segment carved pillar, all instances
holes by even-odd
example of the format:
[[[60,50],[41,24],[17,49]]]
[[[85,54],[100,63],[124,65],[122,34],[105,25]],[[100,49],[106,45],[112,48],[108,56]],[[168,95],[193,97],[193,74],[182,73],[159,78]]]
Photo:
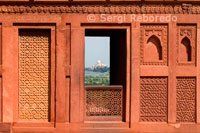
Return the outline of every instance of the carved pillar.
[[[2,107],[3,109],[2,101],[3,97],[2,99],[3,95],[2,97],[2,26],[0,23],[0,124],[2,121]]]
[[[196,118],[196,122],[199,123],[200,123],[200,105],[199,107],[200,103],[200,94],[199,96],[200,92],[200,84],[199,86],[200,80],[200,60],[199,62],[200,58],[200,23],[198,23],[197,28],[197,41],[196,39],[197,43],[196,45],[197,47],[197,54],[196,56],[197,64],[196,68],[197,66],[197,82],[196,87],[197,85],[196,92],[196,96],[197,100],[196,101],[196,105],[199,105],[197,106],[196,107],[197,112],[195,113],[197,113],[196,116],[197,114]]]
[[[131,118],[130,122],[131,124],[131,128],[134,128],[134,123],[140,122],[139,121],[139,120],[140,106],[139,108],[140,103],[139,99],[140,95],[139,91],[140,87],[140,50],[139,52],[140,46],[140,38],[139,40],[140,32],[140,27],[139,23],[132,23],[131,35],[131,113]]]
[[[81,28],[80,23],[77,23],[74,21],[71,26],[71,91],[70,96],[71,94],[70,118],[70,122],[78,122],[83,121],[83,110],[79,110],[82,109],[83,109],[83,103],[82,104],[79,102],[83,102],[83,98],[84,85],[84,81],[81,81],[81,79],[85,79],[82,77],[84,76],[83,73],[84,69],[82,70],[84,63],[84,31],[82,27]]]
[[[175,72],[176,68],[176,59],[177,53],[176,48],[173,47],[176,46],[176,23],[169,23],[169,51],[168,49],[169,55],[169,63],[168,68],[169,73],[168,78],[168,122],[171,123],[175,123],[176,121],[176,105],[175,100],[176,102],[176,76]]]
[[[14,35],[17,34],[13,28],[12,22],[9,22],[7,21],[2,23],[3,28],[2,29],[2,33],[4,33],[2,37],[2,51],[3,57],[2,55],[3,68],[5,69],[2,76],[3,76],[3,78],[2,80],[4,84],[3,87],[3,122],[12,122],[13,120],[13,104],[14,100],[13,96],[14,94],[14,90],[17,90],[18,86],[18,77],[17,79],[18,72],[17,67],[15,68],[12,67],[14,66],[18,66],[18,57],[17,53],[18,49],[18,43],[14,40],[18,40],[17,37],[19,37]],[[17,91],[16,94],[18,94]],[[10,45],[11,44],[13,45]],[[13,89],[14,88],[16,89]]]
[[[57,43],[56,48],[56,88],[56,122],[58,123],[62,123],[69,122],[69,92],[70,72],[71,71],[67,72],[69,69],[69,63],[70,63],[68,58],[70,58],[70,52],[69,48],[70,40],[70,36],[69,31],[70,33],[70,25],[66,25],[66,23],[59,23],[56,29],[57,29],[56,34],[56,39]]]

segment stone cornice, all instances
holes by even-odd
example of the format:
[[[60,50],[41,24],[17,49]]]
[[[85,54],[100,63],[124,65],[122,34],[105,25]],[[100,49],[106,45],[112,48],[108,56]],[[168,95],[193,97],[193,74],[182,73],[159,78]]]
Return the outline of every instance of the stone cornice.
[[[79,4],[81,5],[14,5],[0,5],[0,14],[5,13],[11,13],[9,14],[18,13],[46,13],[72,13],[91,14],[200,14],[200,4],[183,4],[173,5],[167,4],[169,5],[161,4],[150,4],[136,5],[138,4],[132,5],[87,5],[83,5]]]

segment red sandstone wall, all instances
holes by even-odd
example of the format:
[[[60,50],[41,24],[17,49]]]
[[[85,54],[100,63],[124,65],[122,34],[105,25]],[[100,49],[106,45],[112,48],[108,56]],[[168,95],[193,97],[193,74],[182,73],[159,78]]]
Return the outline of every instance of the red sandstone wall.
[[[199,57],[200,49],[199,45],[200,23],[199,5],[181,4],[176,6],[164,5],[145,5],[143,8],[136,5],[117,5],[114,7],[106,7],[97,4],[96,6],[55,6],[53,5],[49,6],[41,5],[29,7],[30,6],[0,6],[0,21],[1,25],[0,44],[2,49],[0,49],[0,63],[2,68],[0,81],[1,85],[0,90],[0,131],[5,132],[54,132],[58,133],[65,132],[157,132],[183,132],[200,132],[200,111],[199,107],[200,103],[199,87],[200,73],[200,66]],[[85,108],[84,69],[84,43],[85,29],[121,29],[126,30],[126,70],[126,84],[124,102],[124,110],[123,121],[85,121]],[[49,121],[32,121],[29,119],[24,120],[20,118],[19,113],[20,100],[19,95],[20,86],[19,82],[20,52],[19,48],[20,44],[19,29],[47,29],[50,31],[51,71],[51,79],[50,110]],[[154,22],[148,21],[142,22],[130,21],[130,15],[133,14],[140,17],[140,13],[144,13],[156,16],[165,16],[172,14],[177,17],[177,21],[161,22]],[[101,22],[100,13],[106,14],[111,17],[126,17],[121,24],[117,19],[111,21]],[[96,18],[93,22],[88,21],[88,13],[96,13],[92,16]]]

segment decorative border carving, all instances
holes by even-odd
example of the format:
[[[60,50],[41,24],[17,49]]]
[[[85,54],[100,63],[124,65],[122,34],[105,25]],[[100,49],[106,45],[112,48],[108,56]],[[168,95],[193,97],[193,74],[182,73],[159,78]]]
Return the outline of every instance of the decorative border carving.
[[[140,59],[141,65],[167,65],[167,25],[158,25],[148,24],[144,24],[146,25],[141,25],[141,34],[140,51]],[[153,36],[151,35],[155,35],[160,39],[162,48],[162,55],[163,59],[161,61],[153,62],[145,62],[144,59],[144,46],[149,37]]]
[[[72,4],[68,5],[0,5],[0,13],[50,13],[72,13],[91,14],[200,14],[200,4],[193,4],[195,5],[189,4],[179,4],[175,5],[165,4],[145,4],[141,5],[137,4],[127,5],[113,5],[115,4],[110,5],[94,4],[95,5],[83,4]]]
[[[178,52],[177,59],[177,64],[180,65],[195,65],[196,57],[195,59],[196,55],[196,25],[180,25],[180,24],[176,27],[178,27],[177,30],[177,54]],[[181,42],[184,37],[186,37],[190,40],[191,44],[191,52],[192,50],[191,61],[189,62],[185,62],[179,61],[179,49]]]

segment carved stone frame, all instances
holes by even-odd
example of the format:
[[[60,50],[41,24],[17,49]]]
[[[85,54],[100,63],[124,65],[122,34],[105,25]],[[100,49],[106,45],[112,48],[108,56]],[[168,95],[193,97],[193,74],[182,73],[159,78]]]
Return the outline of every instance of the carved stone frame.
[[[55,53],[56,55],[55,46],[55,25],[53,24],[25,24],[17,23],[12,25],[15,25],[13,26],[15,39],[16,41],[14,42],[18,45],[19,45],[18,38],[20,29],[39,29],[50,30],[51,36],[50,34],[51,39],[50,44],[50,50],[51,56],[50,54],[51,62],[51,67],[50,65],[51,71],[51,79],[50,84],[51,82],[50,95],[50,106],[49,104],[50,112],[50,119],[48,122],[40,121],[19,121],[18,116],[18,87],[20,86],[16,85],[18,86],[16,90],[14,90],[15,95],[14,96],[15,101],[14,106],[14,110],[13,119],[15,123],[14,127],[37,127],[41,125],[42,125],[45,127],[54,127],[55,117],[55,73]],[[18,57],[19,52],[17,48],[17,57]],[[18,63],[19,58],[17,58],[17,61]],[[17,67],[16,67],[17,69],[19,68]],[[19,78],[18,76],[17,79]]]
[[[186,24],[178,24],[177,27],[177,54],[178,52],[177,59],[177,64],[180,65],[194,65],[195,67],[196,61],[196,25]],[[190,39],[191,45],[191,52],[192,50],[191,57],[191,61],[189,62],[184,62],[179,60],[179,54],[180,54],[179,50],[181,43],[181,42],[184,37],[188,37],[186,38]]]
[[[123,121],[115,122],[117,121],[112,122],[110,121],[108,122],[112,125],[110,126],[116,127],[120,126],[121,127],[128,127],[130,123],[130,96],[131,82],[131,78],[129,74],[131,70],[130,71],[131,65],[130,58],[131,54],[130,52],[131,38],[130,29],[131,29],[130,25],[126,25],[112,24],[113,25],[106,24],[102,24],[100,25],[96,24],[91,24],[83,23],[82,26],[83,30],[88,29],[102,29],[100,30],[107,29],[111,30],[114,29],[126,29],[127,36],[126,37],[126,47],[127,51],[126,52],[127,56],[126,59],[127,63],[126,70],[127,75],[126,78],[126,93],[124,99],[126,103],[124,115],[123,117],[124,117]],[[82,66],[81,67],[82,71],[81,76],[82,77],[80,82],[81,84],[81,93],[83,94],[81,99],[79,100],[81,101],[85,101],[84,95],[85,97],[84,80],[84,67],[85,65],[84,60],[85,54],[84,50],[85,46],[83,46],[82,53],[82,63],[81,61]],[[85,103],[82,103],[81,107],[82,107],[81,111],[80,113],[84,115],[80,118],[83,118],[80,120],[84,121],[87,121],[87,119],[85,119],[85,114],[84,116],[85,110]],[[104,124],[107,123],[106,125],[109,123],[105,121],[102,121],[98,123],[100,124]],[[92,126],[92,122],[90,126],[90,124],[86,125],[89,127]],[[85,33],[84,36],[85,38]],[[85,40],[84,38],[83,40]],[[95,122],[96,124],[96,121]]]
[[[140,32],[141,30],[140,45],[140,59],[141,65],[167,65],[168,63],[167,64],[168,58],[167,60],[168,52],[168,48],[167,50],[168,42],[167,36],[168,34],[168,28],[167,28],[168,26],[164,24],[143,24],[142,23],[141,28]],[[162,55],[163,59],[155,62],[150,62],[144,61],[144,46],[149,38],[149,37],[153,36],[151,35],[154,35],[160,39],[162,48]]]

